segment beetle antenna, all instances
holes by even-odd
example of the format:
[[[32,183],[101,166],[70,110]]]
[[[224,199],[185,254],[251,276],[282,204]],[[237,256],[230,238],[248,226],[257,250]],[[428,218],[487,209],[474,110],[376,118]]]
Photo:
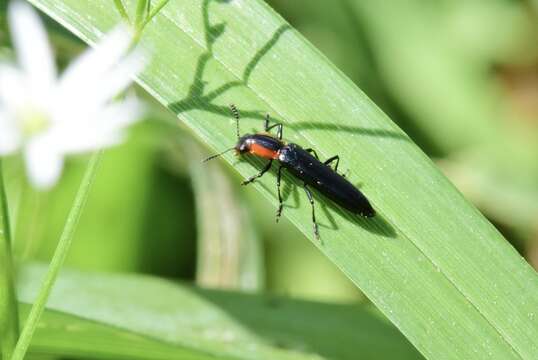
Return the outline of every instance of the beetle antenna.
[[[203,160],[202,163],[204,163],[208,161],[218,157],[226,153],[235,149],[235,147],[232,147],[222,152],[211,156]]]
[[[239,121],[240,117],[239,112],[233,103],[232,105],[231,103],[230,108],[233,116],[236,120],[236,133],[238,140],[240,137]]]

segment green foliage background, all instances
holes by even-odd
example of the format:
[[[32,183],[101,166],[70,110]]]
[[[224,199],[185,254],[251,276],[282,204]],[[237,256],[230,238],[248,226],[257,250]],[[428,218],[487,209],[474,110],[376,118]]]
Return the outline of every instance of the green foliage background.
[[[538,140],[538,84],[537,7],[528,1],[436,1],[382,2],[341,0],[326,2],[272,0],[267,2],[328,57],[393,119],[441,168],[456,185],[498,228],[531,264],[538,265]],[[210,152],[193,139],[188,129],[169,126],[177,120],[139,88],[139,92],[152,106],[146,122],[137,126],[126,145],[106,152],[66,265],[85,272],[67,276],[66,283],[88,281],[87,273],[99,272],[142,273],[209,287],[264,293],[285,298],[285,311],[277,320],[295,316],[302,319],[339,317],[332,328],[355,329],[349,319],[368,319],[361,331],[373,331],[373,340],[359,343],[377,358],[421,358],[411,345],[368,304],[368,299],[287,220],[274,225],[274,208],[253,189],[239,187],[240,179],[232,169],[215,163],[201,169],[200,160]],[[7,163],[6,176],[14,220],[15,252],[18,263],[50,260],[86,164],[84,158],[71,161],[59,186],[49,193],[37,193],[26,185],[20,162],[13,158]],[[60,354],[85,358],[112,358],[106,350],[107,341],[116,336],[130,344],[152,343],[156,330],[142,328],[143,319],[134,325],[138,334],[113,333],[113,328],[99,329],[101,318],[76,304],[66,313],[49,311],[44,320],[45,330],[39,329],[31,355]],[[343,343],[311,332],[319,323],[297,328],[296,335],[276,336],[295,327],[294,321],[270,325],[262,310],[252,310],[262,318],[242,319],[250,329],[258,323],[255,333],[269,340],[271,347],[261,349],[257,356],[310,357],[313,352],[329,358],[355,358],[357,339],[352,337]],[[63,28],[49,20],[48,25],[61,66],[82,50],[83,44]],[[226,302],[233,311],[258,306],[248,296],[187,288],[193,297],[209,298],[221,310]],[[149,344],[145,358],[205,358],[208,344],[194,349],[180,342],[170,350]],[[93,333],[102,347],[86,349],[60,342],[70,324],[82,327],[82,340]],[[8,59],[12,54],[6,32],[2,30],[0,54]],[[102,275],[101,283],[112,289],[129,280]],[[26,301],[31,301],[31,280],[20,289]],[[288,199],[297,202],[304,196],[289,186]],[[57,311],[70,300],[52,299]],[[224,352],[231,356],[249,358],[249,353]],[[379,341],[388,344],[386,353],[380,353]],[[33,268],[20,273],[36,275],[40,271]],[[128,304],[128,294],[116,304]],[[361,303],[362,307],[332,303]],[[5,26],[5,5],[0,25]],[[284,350],[276,355],[271,352],[280,347]],[[165,355],[155,355],[157,347]],[[189,335],[179,332],[178,339]],[[123,327],[112,321],[108,325]],[[313,300],[330,304],[309,303]]]

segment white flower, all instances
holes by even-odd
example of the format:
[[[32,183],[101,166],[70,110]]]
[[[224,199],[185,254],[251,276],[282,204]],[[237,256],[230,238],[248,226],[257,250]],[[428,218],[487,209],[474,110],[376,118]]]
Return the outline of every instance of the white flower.
[[[92,50],[88,50],[72,63],[58,79],[52,52],[43,25],[34,10],[25,3],[16,0],[9,5],[8,17],[19,66],[0,63],[0,156],[22,151],[30,181],[37,187],[48,188],[57,181],[62,170],[65,156],[98,149],[118,143],[122,138],[122,130],[140,116],[141,106],[136,99],[130,98],[121,102],[111,102],[112,98],[125,89],[131,82],[130,77],[142,69],[139,53],[127,55],[131,41],[130,35],[126,30],[116,29]]]

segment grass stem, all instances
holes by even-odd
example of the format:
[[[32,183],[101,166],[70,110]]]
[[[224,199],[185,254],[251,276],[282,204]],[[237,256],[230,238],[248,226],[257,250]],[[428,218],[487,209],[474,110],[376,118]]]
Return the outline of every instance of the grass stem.
[[[22,360],[25,355],[47,301],[59,272],[66,258],[71,245],[76,227],[87,199],[90,189],[95,177],[97,167],[102,151],[93,154],[88,164],[78,191],[75,198],[74,203],[68,215],[66,223],[41,287],[23,328],[21,335],[17,343],[11,360]]]
[[[5,187],[3,170],[1,159],[0,162],[0,295],[0,359],[9,359],[17,341],[19,329],[19,324],[16,293],[14,283],[14,264],[11,247],[12,241],[10,223],[7,194]]]

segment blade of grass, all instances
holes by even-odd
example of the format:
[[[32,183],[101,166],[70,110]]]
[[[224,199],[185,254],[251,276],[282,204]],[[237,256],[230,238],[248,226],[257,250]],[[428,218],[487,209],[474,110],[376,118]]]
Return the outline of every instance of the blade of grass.
[[[42,314],[59,272],[67,256],[77,224],[80,218],[96,173],[98,163],[101,156],[101,151],[94,153],[90,159],[79,189],[77,193],[72,207],[67,218],[65,226],[49,266],[49,268],[41,286],[37,297],[27,319],[13,353],[11,360],[22,360],[25,356],[27,350]]]
[[[146,19],[144,20],[142,24],[142,28],[146,26],[149,21],[158,13],[160,12],[163,7],[167,4],[169,0],[160,0],[160,2],[156,5],[155,5],[153,9],[151,9]]]
[[[358,353],[366,358],[385,359],[420,359],[420,355],[398,331],[370,306],[328,304],[230,292],[205,290],[149,276],[102,273],[89,273],[71,270],[62,270],[46,308],[91,321],[102,329],[95,328],[88,339],[99,339],[110,333],[105,326],[152,339],[158,339],[167,344],[208,354],[216,358],[252,359],[263,360],[295,359],[300,360],[325,358],[330,359],[355,360]],[[18,283],[21,301],[30,303],[35,296],[45,267],[36,264],[22,267]],[[40,327],[43,332],[36,345],[54,347],[57,336]],[[77,340],[82,335],[75,331],[61,331],[65,334],[62,343]],[[110,350],[120,351],[121,342],[110,341]],[[50,323],[48,329],[58,328],[62,324]],[[90,344],[82,345],[81,352],[88,348]],[[93,357],[95,353],[91,352],[87,356]],[[155,351],[160,348],[155,344]]]
[[[141,26],[146,18],[149,12],[148,10],[150,5],[150,1],[148,0],[137,0],[137,4],[135,16],[134,25],[137,30],[142,30]]]
[[[201,360],[214,359],[214,356],[198,351],[155,340],[138,334],[74,315],[51,310],[46,310],[40,320],[39,325],[34,335],[28,351],[28,355],[44,355],[60,357],[102,359],[110,360],[119,359],[162,360],[169,359]],[[21,319],[27,317],[31,306],[26,304],[20,304]]]
[[[285,22],[261,1],[200,1],[170,2],[146,28],[141,41],[142,46],[153,49],[157,57],[137,81],[164,105],[168,107],[209,146],[219,150],[228,148],[234,140],[233,122],[228,112],[228,104],[235,103],[243,113],[242,131],[260,130],[264,112],[270,112],[276,121],[285,123],[285,137],[304,146],[314,148],[323,159],[338,153],[342,160],[340,167],[352,169],[351,182],[362,181],[361,189],[368,195],[379,214],[375,219],[366,220],[355,217],[317,196],[317,210],[324,244],[313,241],[378,307],[426,357],[434,359],[522,359],[538,359],[538,283],[536,273],[477,210],[469,204],[432,163],[370,100]],[[118,21],[118,14],[102,11],[109,1],[99,0],[84,3],[74,0],[32,0],[41,8],[86,41],[93,42]],[[284,213],[301,231],[312,238],[309,203],[303,199],[296,208],[285,207]],[[276,204],[274,177],[268,176],[253,185],[265,197]],[[254,173],[261,163],[256,160],[237,164],[236,168],[244,178]],[[284,181],[298,184],[287,175]],[[223,157],[231,163],[233,158],[231,154]]]
[[[17,298],[14,285],[14,265],[11,246],[11,230],[7,196],[4,179],[4,171],[2,161],[0,158],[0,359],[9,359],[17,341],[19,328],[19,322],[17,308]]]

